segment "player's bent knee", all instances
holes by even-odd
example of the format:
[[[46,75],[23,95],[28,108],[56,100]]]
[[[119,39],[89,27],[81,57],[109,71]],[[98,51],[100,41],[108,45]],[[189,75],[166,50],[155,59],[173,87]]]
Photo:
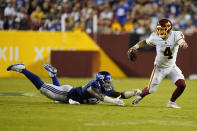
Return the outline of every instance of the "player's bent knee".
[[[53,93],[46,89],[42,87],[40,90],[40,93],[47,97],[48,98],[52,100],[56,100],[55,97],[55,95]]]
[[[181,79],[180,79],[176,81],[175,85],[180,88],[183,88],[183,90],[186,86],[185,80]]]

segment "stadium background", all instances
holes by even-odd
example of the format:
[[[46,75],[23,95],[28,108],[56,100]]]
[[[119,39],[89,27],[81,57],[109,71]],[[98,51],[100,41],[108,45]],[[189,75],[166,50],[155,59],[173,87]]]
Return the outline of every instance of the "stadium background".
[[[59,1],[47,0],[2,0],[0,3],[1,10],[0,15],[0,38],[0,49],[1,53],[0,57],[1,67],[0,77],[20,76],[18,74],[12,73],[8,73],[4,70],[7,66],[14,63],[23,62],[34,72],[38,72],[41,77],[45,77],[48,75],[40,69],[41,65],[44,63],[50,63],[52,58],[60,61],[55,61],[51,64],[56,64],[56,65],[60,72],[64,72],[59,76],[86,77],[94,76],[96,72],[103,70],[107,70],[111,73],[113,77],[119,77],[123,78],[128,76],[143,77],[148,77],[151,72],[155,55],[152,48],[147,46],[139,54],[138,61],[134,63],[129,62],[126,53],[129,47],[136,43],[138,41],[147,37],[154,28],[159,18],[168,18],[172,21],[174,30],[181,30],[185,34],[187,42],[189,43],[189,49],[183,53],[179,53],[180,55],[177,63],[183,71],[186,76],[197,73],[195,57],[196,55],[195,49],[196,47],[195,43],[197,19],[196,10],[196,1],[190,0],[169,0],[165,1],[159,0],[78,0],[73,1],[69,0]],[[73,51],[77,52],[72,58],[64,56],[57,58],[50,56],[52,50],[64,50],[68,53]],[[91,57],[95,51],[99,54],[87,60],[78,51],[84,51],[89,52]],[[59,64],[63,61],[67,61],[65,63]],[[143,68],[145,64],[147,68]]]

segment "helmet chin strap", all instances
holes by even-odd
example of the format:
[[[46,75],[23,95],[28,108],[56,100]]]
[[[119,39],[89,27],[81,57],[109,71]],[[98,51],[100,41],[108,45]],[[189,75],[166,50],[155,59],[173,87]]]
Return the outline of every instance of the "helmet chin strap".
[[[168,34],[167,31],[162,33],[161,34],[158,30],[157,32],[157,36],[158,36],[163,39],[164,39],[168,38]]]
[[[166,39],[168,36],[168,32],[169,28],[168,27],[164,28],[166,27],[157,27],[156,30],[157,36],[158,36],[163,39]]]
[[[111,90],[111,87],[109,88],[104,87],[105,91],[107,91]]]
[[[105,81],[103,79],[102,82],[104,84],[100,85],[105,89],[103,90],[107,91],[107,88],[105,86]]]
[[[159,35],[160,38],[166,38],[167,35]]]
[[[159,37],[163,39],[167,39],[169,35],[170,34],[165,34],[167,35],[158,35]]]

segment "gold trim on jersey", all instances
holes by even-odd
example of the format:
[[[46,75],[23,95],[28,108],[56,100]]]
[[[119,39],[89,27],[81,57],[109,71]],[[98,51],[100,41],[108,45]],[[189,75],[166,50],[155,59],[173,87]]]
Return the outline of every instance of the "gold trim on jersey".
[[[185,39],[181,38],[177,40],[176,44],[179,44],[177,43],[181,40],[183,40]]]
[[[148,41],[148,45],[155,47],[155,45],[149,42]]]
[[[154,65],[154,66],[150,79],[148,86],[147,90],[148,89],[149,91],[151,83],[154,75],[155,73],[156,65]]]

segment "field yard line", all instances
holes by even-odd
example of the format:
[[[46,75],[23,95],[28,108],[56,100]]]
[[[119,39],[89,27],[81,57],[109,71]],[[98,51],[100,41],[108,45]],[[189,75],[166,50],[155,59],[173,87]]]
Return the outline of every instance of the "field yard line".
[[[24,96],[34,97],[38,97],[39,96],[34,93],[23,93]]]
[[[38,94],[27,92],[0,92],[0,97],[3,96],[10,97],[14,97],[18,96],[16,97],[20,96],[25,97],[23,96],[30,97],[41,97],[37,95]]]
[[[83,124],[86,126],[107,126],[122,125],[135,125],[150,124],[160,125],[167,126],[180,126],[193,127],[197,127],[197,123],[191,122],[192,121],[185,122],[173,121],[157,120],[144,120],[142,121],[121,121],[123,122],[119,121],[120,122],[116,121],[110,121],[102,122],[98,123],[100,122],[95,122],[95,123],[93,122]]]

